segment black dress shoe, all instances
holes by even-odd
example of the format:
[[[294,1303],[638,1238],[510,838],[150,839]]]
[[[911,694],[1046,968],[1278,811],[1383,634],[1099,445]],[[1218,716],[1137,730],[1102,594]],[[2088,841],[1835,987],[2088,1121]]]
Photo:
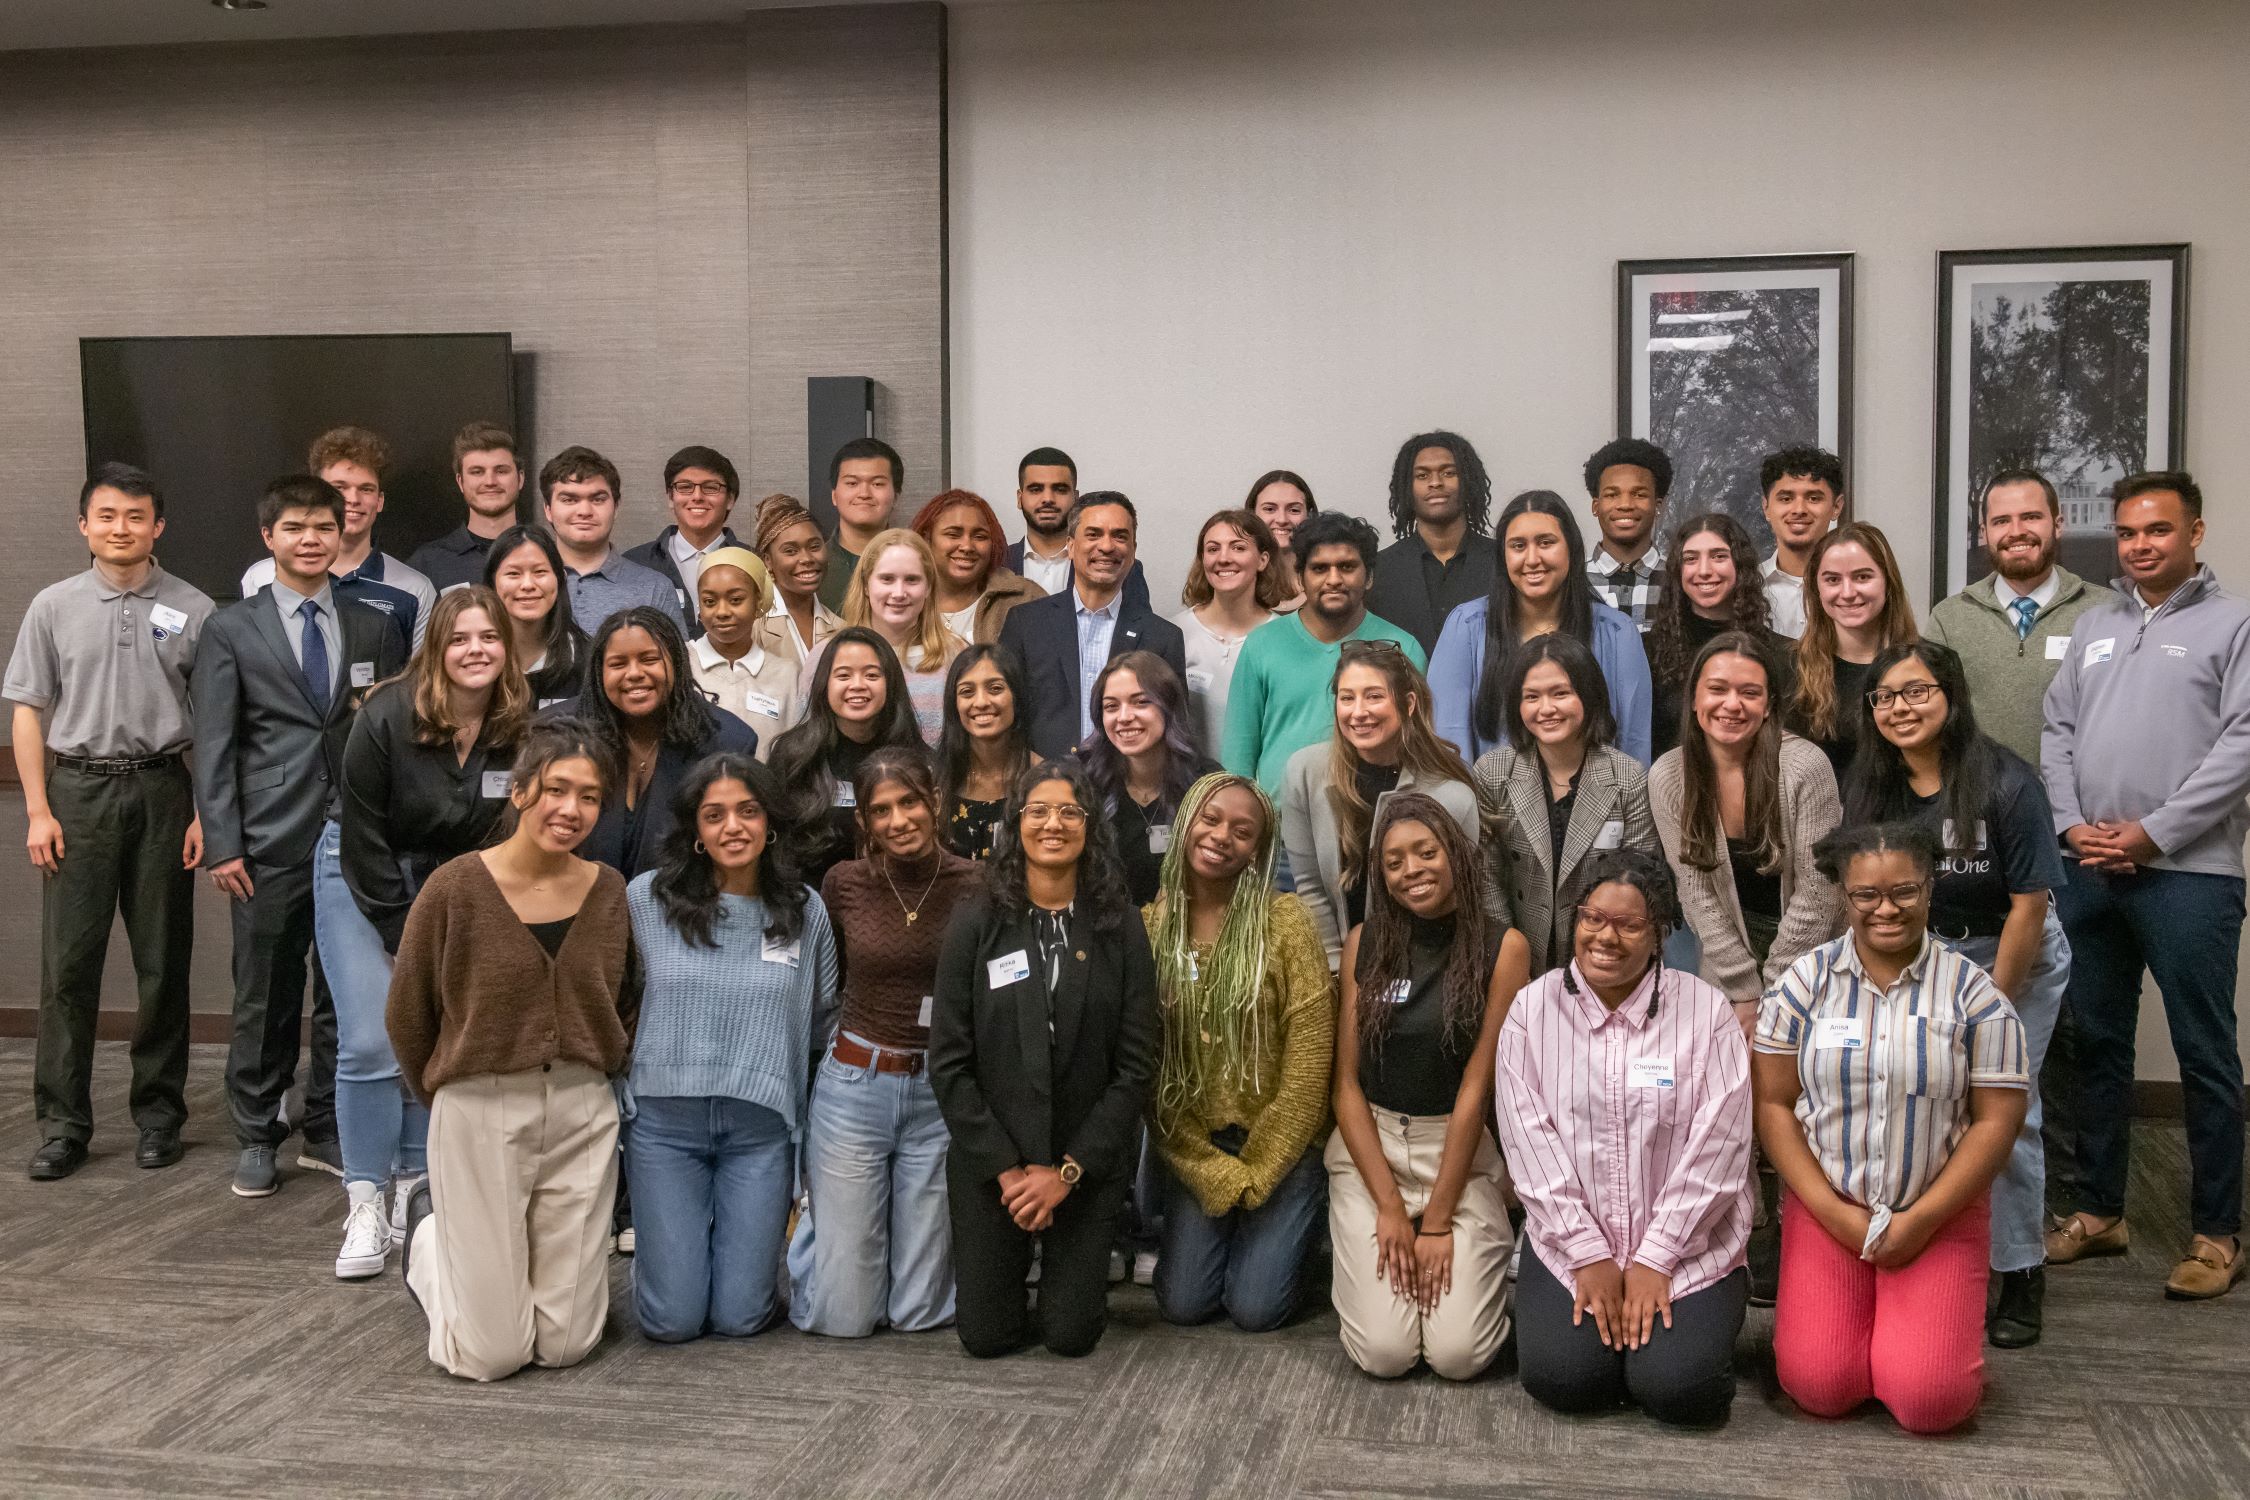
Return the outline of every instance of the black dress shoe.
[[[1747,1245],[1747,1265],[1750,1283],[1748,1299],[1750,1305],[1763,1308],[1773,1307],[1777,1299],[1780,1276],[1780,1227],[1777,1215],[1766,1224],[1753,1229]]]
[[[184,1154],[184,1146],[177,1130],[158,1128],[141,1129],[135,1161],[140,1168],[153,1170],[168,1167],[180,1161]]]
[[[1987,1322],[1988,1339],[1994,1347],[2006,1349],[2024,1348],[2037,1343],[2041,1336],[2043,1319],[2044,1267],[2035,1267],[2027,1270],[2002,1272],[1999,1302]]]
[[[68,1177],[85,1165],[90,1156],[86,1143],[68,1138],[52,1138],[43,1143],[31,1159],[28,1168],[29,1179],[37,1181],[53,1181]]]

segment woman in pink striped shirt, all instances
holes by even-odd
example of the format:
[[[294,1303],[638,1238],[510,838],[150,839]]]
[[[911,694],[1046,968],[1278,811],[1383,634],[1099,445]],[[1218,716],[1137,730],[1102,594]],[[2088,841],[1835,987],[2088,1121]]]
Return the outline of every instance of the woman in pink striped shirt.
[[[1753,1211],[1749,1171],[1752,1122],[1748,1046],[1725,993],[1689,973],[1663,969],[1660,950],[1681,916],[1670,871],[1656,855],[1628,849],[1597,854],[1583,873],[1573,924],[1573,962],[1528,984],[1515,999],[1497,1044],[1498,1128],[1527,1220],[1517,1295],[1519,1369],[1525,1391],[1547,1406],[1570,1412],[1600,1411],[1629,1398],[1659,1421],[1706,1426],[1725,1419],[1736,1389],[1731,1357],[1748,1301],[1745,1255]]]

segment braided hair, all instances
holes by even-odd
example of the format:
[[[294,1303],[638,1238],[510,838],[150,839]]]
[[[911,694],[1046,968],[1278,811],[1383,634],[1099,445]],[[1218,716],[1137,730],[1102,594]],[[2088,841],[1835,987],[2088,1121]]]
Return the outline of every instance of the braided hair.
[[[1224,1090],[1262,1092],[1258,1063],[1264,1051],[1259,998],[1266,967],[1277,823],[1271,799],[1253,779],[1216,771],[1193,782],[1181,803],[1161,873],[1161,892],[1153,912],[1150,933],[1160,1001],[1167,1018],[1156,1100],[1159,1117],[1174,1115],[1196,1097]],[[1196,818],[1213,797],[1233,787],[1247,791],[1256,804],[1262,825],[1251,863],[1235,880],[1221,929],[1207,963],[1195,960],[1190,939],[1186,847]],[[1207,1041],[1207,1046],[1190,1047],[1191,1035]]]

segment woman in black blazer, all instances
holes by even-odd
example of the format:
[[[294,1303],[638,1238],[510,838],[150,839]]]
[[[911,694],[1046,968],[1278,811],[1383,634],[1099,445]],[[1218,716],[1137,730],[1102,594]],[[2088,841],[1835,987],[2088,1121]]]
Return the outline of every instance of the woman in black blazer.
[[[1090,1353],[1105,1329],[1108,1261],[1137,1160],[1141,1121],[1158,1064],[1161,1036],[1154,966],[1091,782],[1074,762],[1045,762],[1022,773],[1012,790],[998,849],[988,866],[988,890],[957,911],[939,962],[928,1055],[929,1077],[951,1136],[947,1175],[958,1287],[957,1330],[967,1352],[982,1357],[1014,1352],[1035,1337],[1025,1282],[1037,1241],[1041,1259],[1037,1337],[1056,1355]]]

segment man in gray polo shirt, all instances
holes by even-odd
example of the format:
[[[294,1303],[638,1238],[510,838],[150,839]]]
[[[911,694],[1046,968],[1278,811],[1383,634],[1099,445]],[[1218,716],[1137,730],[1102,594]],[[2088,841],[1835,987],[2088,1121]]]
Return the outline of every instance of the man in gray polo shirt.
[[[610,614],[637,605],[650,605],[670,616],[686,635],[686,621],[680,598],[671,581],[652,569],[633,562],[611,545],[622,490],[617,467],[599,453],[579,445],[562,450],[544,466],[539,477],[545,512],[566,566],[573,615],[580,628],[593,638]]]
[[[114,914],[122,908],[138,980],[130,1107],[139,1131],[137,1162],[146,1169],[179,1161],[185,1111],[194,884],[202,843],[185,755],[191,741],[187,686],[211,599],[158,567],[152,551],[164,528],[162,495],[149,475],[127,465],[103,464],[80,491],[79,528],[93,555],[92,567],[39,593],[24,618],[0,692],[13,703],[12,742],[29,818],[28,853],[42,875],[42,986],[34,1078],[35,1112],[43,1139],[28,1167],[34,1181],[65,1178],[85,1163],[93,1127],[90,1078],[103,968]]]

